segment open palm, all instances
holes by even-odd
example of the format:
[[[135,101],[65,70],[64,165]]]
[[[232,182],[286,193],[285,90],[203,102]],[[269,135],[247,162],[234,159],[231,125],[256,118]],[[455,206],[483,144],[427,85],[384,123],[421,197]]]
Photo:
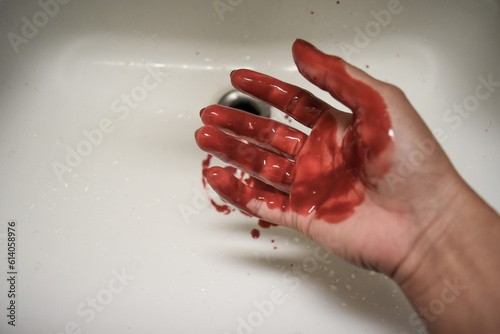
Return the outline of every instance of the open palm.
[[[285,124],[218,105],[205,108],[201,114],[204,125],[196,134],[197,143],[204,150],[251,175],[247,180],[237,179],[230,170],[220,167],[213,167],[204,172],[208,182],[223,199],[244,211],[274,223],[295,229],[317,241],[329,250],[356,264],[381,271],[392,276],[409,253],[423,230],[433,223],[432,197],[439,194],[431,190],[448,175],[455,175],[453,168],[427,128],[400,90],[393,86],[379,81],[336,57],[324,54],[305,41],[297,40],[293,47],[293,55],[299,71],[309,80],[352,110],[352,114],[339,111],[305,90],[259,73],[247,70],[238,70],[231,74],[232,84],[239,90],[262,100],[279,109],[311,129],[309,136]]]

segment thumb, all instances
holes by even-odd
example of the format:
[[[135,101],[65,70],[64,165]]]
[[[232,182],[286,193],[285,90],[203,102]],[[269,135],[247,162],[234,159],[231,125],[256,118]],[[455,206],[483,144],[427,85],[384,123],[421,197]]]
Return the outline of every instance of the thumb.
[[[338,57],[325,54],[306,41],[296,40],[292,49],[294,59],[300,73],[311,82],[320,88],[328,92],[336,99],[352,110],[354,118],[352,126],[348,134],[347,139],[354,142],[349,145],[355,149],[353,160],[358,162],[369,177],[382,177],[387,168],[387,164],[381,167],[380,156],[387,156],[387,150],[392,150],[392,127],[386,103],[380,91],[388,85],[373,78],[361,70],[347,63]]]

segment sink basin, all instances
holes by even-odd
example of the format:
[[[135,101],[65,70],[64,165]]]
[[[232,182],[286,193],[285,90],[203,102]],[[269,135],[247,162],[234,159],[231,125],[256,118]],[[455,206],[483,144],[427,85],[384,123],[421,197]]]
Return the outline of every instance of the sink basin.
[[[500,133],[499,3],[495,1],[392,1],[384,2],[346,1],[275,2],[255,1],[96,1],[42,0],[38,2],[1,1],[0,94],[1,107],[0,136],[0,245],[3,272],[13,272],[15,297],[6,297],[12,287],[5,279],[1,281],[2,333],[326,333],[422,333],[423,326],[397,286],[384,276],[349,265],[298,234],[280,227],[260,228],[256,220],[236,212],[221,214],[210,204],[201,181],[201,165],[205,155],[194,143],[194,132],[200,125],[198,111],[230,91],[229,72],[239,67],[252,68],[309,89],[328,101],[333,101],[298,74],[289,51],[296,37],[308,40],[324,50],[342,56],[374,76],[401,86],[436,135],[462,175],[492,206],[499,210]],[[16,238],[14,268],[7,268],[8,223]],[[15,331],[5,318],[14,300]],[[271,117],[283,119],[278,111],[271,109]],[[252,238],[252,229],[260,230],[260,238]],[[478,85],[483,85],[481,98],[476,96]],[[456,105],[466,108],[464,113],[457,112]]]

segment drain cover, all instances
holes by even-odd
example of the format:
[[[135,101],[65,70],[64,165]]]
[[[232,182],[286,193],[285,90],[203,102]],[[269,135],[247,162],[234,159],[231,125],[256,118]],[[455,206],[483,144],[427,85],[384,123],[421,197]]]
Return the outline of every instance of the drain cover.
[[[232,90],[225,94],[218,102],[218,104],[237,109],[245,111],[252,114],[264,117],[270,117],[270,109],[269,105],[261,101],[249,96],[242,93],[236,90]]]

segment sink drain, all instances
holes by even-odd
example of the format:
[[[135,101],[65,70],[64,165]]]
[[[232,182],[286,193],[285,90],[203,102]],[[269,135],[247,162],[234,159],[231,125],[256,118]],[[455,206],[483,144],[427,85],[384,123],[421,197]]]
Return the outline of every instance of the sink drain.
[[[264,117],[270,117],[270,107],[265,103],[235,90],[232,90],[224,95],[218,102],[218,104],[237,109],[245,111],[252,114]]]

